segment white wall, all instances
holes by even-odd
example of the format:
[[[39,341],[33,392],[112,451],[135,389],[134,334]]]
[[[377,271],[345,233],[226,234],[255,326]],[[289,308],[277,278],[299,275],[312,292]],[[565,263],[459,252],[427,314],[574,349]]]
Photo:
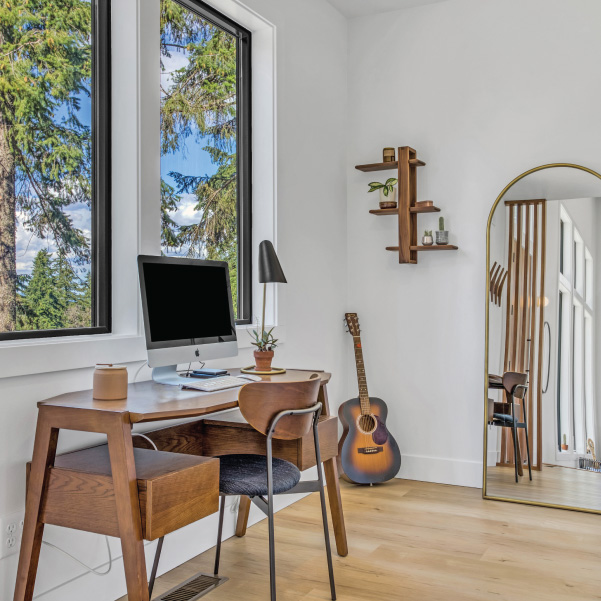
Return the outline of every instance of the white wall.
[[[481,484],[483,406],[485,247],[486,224],[491,205],[506,183],[527,169],[544,163],[567,161],[601,169],[601,121],[595,118],[601,87],[597,64],[601,51],[601,4],[594,0],[453,0],[439,4],[350,20],[349,33],[348,257],[349,287],[348,308],[359,312],[363,328],[365,356],[371,394],[385,398],[390,408],[389,424],[403,451],[402,477],[476,486]],[[428,165],[419,171],[419,200],[431,199],[443,209],[452,242],[459,246],[459,252],[422,253],[417,266],[397,264],[397,257],[383,248],[396,243],[395,219],[367,215],[376,200],[365,192],[373,176],[355,171],[352,165],[378,161],[384,146],[411,145]],[[419,216],[419,230],[436,228],[436,216]]]
[[[290,284],[279,285],[277,313],[286,340],[277,353],[277,364],[293,367],[328,370],[334,374],[329,390],[333,402],[339,402],[345,387],[344,356],[339,352],[345,335],[341,326],[346,287],[346,207],[344,138],[346,119],[346,20],[324,0],[287,1],[248,0],[246,10],[235,0],[214,0],[210,3],[257,31],[255,53],[268,57],[275,43],[275,63],[252,64],[255,81],[267,87],[275,75],[277,114],[268,93],[254,99],[254,110],[260,126],[255,127],[256,156],[254,230],[256,247],[268,225],[266,237],[275,236],[280,259]],[[157,252],[159,247],[158,150],[158,46],[158,0],[119,0],[114,3],[113,23],[114,73],[114,195],[116,215],[113,225],[125,247],[115,254],[114,262],[125,266],[116,282],[115,314],[128,340],[94,341],[84,349],[74,341],[53,346],[0,349],[3,364],[19,353],[14,373],[49,372],[18,377],[0,377],[0,517],[23,510],[25,463],[31,458],[38,401],[68,391],[90,388],[92,365],[99,360],[127,361],[131,376],[146,354],[139,338],[135,257],[138,251]],[[35,595],[46,601],[109,601],[126,593],[120,561],[104,579],[89,575],[51,549],[43,548]],[[169,569],[215,544],[216,516],[211,517],[167,537],[161,571]],[[100,566],[106,559],[104,541],[100,536],[47,527],[46,539],[67,549],[91,565]],[[17,555],[0,561],[0,599],[12,599]],[[60,450],[92,445],[100,437],[63,431],[60,438]],[[227,366],[253,363],[247,340],[238,358],[230,360]],[[270,118],[276,135],[276,148],[269,149]],[[234,513],[228,514],[225,535],[233,534]],[[276,192],[275,213],[267,201]],[[113,553],[120,555],[119,542],[112,540]],[[152,554],[156,545],[146,548]]]

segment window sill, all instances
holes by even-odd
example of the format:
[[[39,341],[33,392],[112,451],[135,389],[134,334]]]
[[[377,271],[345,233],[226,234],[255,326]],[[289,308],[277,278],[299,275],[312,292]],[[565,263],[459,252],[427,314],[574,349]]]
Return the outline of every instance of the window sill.
[[[100,334],[100,335],[8,341],[0,343],[0,379],[60,371],[90,368],[97,363],[129,363],[146,360],[147,356],[144,336],[136,335],[128,335]],[[239,350],[252,348],[250,333],[257,325],[236,326]],[[285,339],[285,327],[279,326],[274,329],[274,334],[281,345]]]
[[[60,371],[89,368],[98,363],[126,363],[146,360],[146,348],[143,336],[133,335],[100,334],[98,335],[22,340],[0,343],[0,378],[5,378]]]

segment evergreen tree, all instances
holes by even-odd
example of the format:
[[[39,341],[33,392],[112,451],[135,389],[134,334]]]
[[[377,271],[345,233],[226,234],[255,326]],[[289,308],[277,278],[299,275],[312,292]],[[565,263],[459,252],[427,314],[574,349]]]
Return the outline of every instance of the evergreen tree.
[[[84,262],[89,260],[89,244],[83,232],[75,227],[63,209],[76,202],[91,203],[91,131],[78,120],[81,99],[90,93],[91,69],[91,4],[85,0],[0,0],[0,331],[14,330],[16,325],[17,291],[16,252],[16,215],[19,210],[25,215],[25,227],[41,239],[50,235],[58,248],[67,255]],[[48,316],[43,323],[54,323],[53,319]]]
[[[58,274],[50,254],[47,250],[40,250],[34,260],[31,278],[25,291],[23,300],[25,307],[25,316],[24,324],[26,329],[40,330],[61,328],[63,324],[64,312],[62,305],[61,293],[57,286]]]
[[[64,315],[63,327],[68,328],[75,328],[90,327],[92,323],[92,297],[91,292],[92,288],[91,281],[91,274],[89,271],[85,279],[82,283],[73,273],[74,278],[71,284],[71,290],[76,290],[77,294],[73,296],[73,301],[67,305]]]
[[[236,37],[214,26],[172,0],[161,0],[161,52],[163,57],[170,57],[172,52],[186,51],[188,60],[187,64],[170,75],[170,87],[162,90],[161,123],[161,145],[163,154],[185,150],[187,140],[200,141],[210,139],[204,148],[218,168],[213,176],[170,172],[177,186],[176,194],[190,193],[196,197],[197,203],[194,208],[201,213],[200,222],[180,227],[177,233],[177,244],[188,246],[190,256],[206,256],[210,259],[229,260],[231,273],[236,274],[237,247],[236,134]],[[173,225],[170,229],[163,228],[163,245],[173,246]]]

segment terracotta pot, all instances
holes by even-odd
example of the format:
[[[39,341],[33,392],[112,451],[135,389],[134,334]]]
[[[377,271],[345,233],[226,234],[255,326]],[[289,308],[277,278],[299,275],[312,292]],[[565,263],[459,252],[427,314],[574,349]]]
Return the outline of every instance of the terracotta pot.
[[[569,447],[567,444],[561,444],[561,450],[564,451],[568,451]]]
[[[254,351],[255,365],[256,371],[271,371],[271,365],[274,354],[274,351]]]

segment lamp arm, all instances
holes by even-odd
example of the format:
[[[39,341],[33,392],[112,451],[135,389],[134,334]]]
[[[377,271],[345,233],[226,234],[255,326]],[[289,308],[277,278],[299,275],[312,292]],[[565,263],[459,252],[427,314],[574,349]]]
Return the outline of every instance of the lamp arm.
[[[263,340],[265,331],[265,318],[266,296],[266,283],[264,283],[263,294],[263,303],[262,312],[261,333],[261,340]]]

